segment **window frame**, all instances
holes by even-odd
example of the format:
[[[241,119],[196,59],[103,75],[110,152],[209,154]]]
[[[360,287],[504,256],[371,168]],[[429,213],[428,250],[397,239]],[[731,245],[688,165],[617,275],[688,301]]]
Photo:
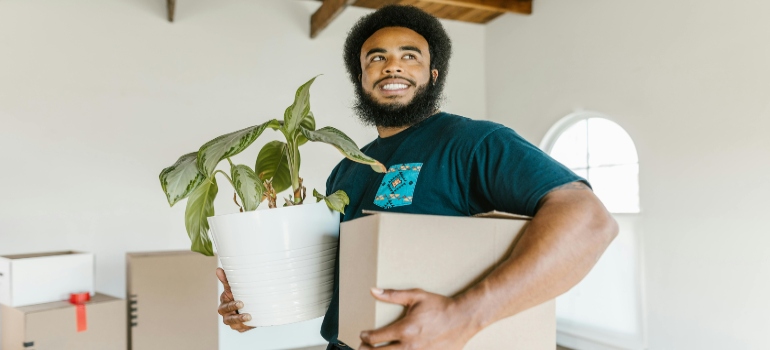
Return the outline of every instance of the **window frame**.
[[[600,118],[608,120],[620,126],[630,137],[636,151],[640,174],[638,179],[639,193],[639,211],[631,213],[620,212],[611,214],[618,222],[621,228],[621,234],[633,234],[632,241],[635,245],[636,263],[634,274],[636,282],[635,288],[638,294],[633,306],[637,311],[636,320],[638,328],[634,334],[618,333],[607,329],[597,328],[567,320],[557,319],[557,344],[570,347],[594,350],[619,349],[628,350],[643,350],[648,348],[648,335],[647,290],[645,284],[645,266],[644,243],[642,238],[641,215],[643,211],[641,192],[641,160],[635,139],[631,133],[613,118],[599,112],[580,110],[569,114],[558,121],[550,128],[541,141],[539,147],[550,156],[551,152],[559,137],[568,129],[579,122],[592,118]]]
[[[639,174],[637,178],[637,186],[639,191],[638,202],[638,212],[612,212],[613,215],[621,214],[624,215],[637,215],[642,213],[643,209],[641,195],[641,161],[634,137],[617,121],[609,116],[599,112],[584,110],[580,110],[569,114],[558,121],[550,128],[542,139],[539,145],[540,149],[550,156],[553,148],[559,138],[563,133],[576,124],[584,120],[595,118],[605,119],[614,123],[621,127],[631,139],[633,143],[637,158],[637,164],[639,167]],[[592,168],[589,164],[586,169]]]

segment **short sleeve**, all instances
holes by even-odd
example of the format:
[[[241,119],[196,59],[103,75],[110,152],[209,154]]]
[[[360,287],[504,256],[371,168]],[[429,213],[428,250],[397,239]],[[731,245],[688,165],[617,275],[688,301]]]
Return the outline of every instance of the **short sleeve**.
[[[471,183],[469,196],[471,211],[480,212],[495,210],[524,215],[534,216],[538,204],[541,198],[556,187],[572,182],[579,181],[588,182],[524,139],[510,128],[502,126],[485,136],[479,143],[472,154],[470,179]]]

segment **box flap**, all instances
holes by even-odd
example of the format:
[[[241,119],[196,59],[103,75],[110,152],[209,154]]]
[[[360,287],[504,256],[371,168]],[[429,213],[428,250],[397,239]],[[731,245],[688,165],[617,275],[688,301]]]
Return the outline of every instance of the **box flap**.
[[[488,218],[513,219],[530,220],[533,218],[527,216],[521,215],[504,212],[498,211],[492,211],[490,212],[482,213],[474,215],[473,217]]]
[[[152,257],[173,256],[196,255],[200,255],[200,253],[195,252],[188,250],[181,250],[177,251],[162,251],[140,252],[126,252],[127,257],[135,258],[146,257]]]
[[[524,220],[531,220],[531,217],[522,215],[509,213],[495,210],[489,212],[477,214],[471,217],[484,218],[511,219]],[[406,215],[427,215],[425,214],[397,213],[373,210],[362,210],[362,214],[369,215],[387,214],[391,215],[393,214]]]
[[[35,258],[52,256],[67,255],[80,254],[84,254],[84,252],[70,251],[60,251],[56,252],[32,253],[25,254],[7,255],[1,257],[11,259],[18,259]]]
[[[25,314],[33,313],[38,312],[42,312],[55,309],[64,308],[74,307],[75,306],[68,301],[58,301],[54,302],[39,304],[17,307],[15,309]],[[119,300],[121,299],[100,293],[96,293],[96,294],[92,296],[90,301],[85,304],[87,305],[91,305]]]

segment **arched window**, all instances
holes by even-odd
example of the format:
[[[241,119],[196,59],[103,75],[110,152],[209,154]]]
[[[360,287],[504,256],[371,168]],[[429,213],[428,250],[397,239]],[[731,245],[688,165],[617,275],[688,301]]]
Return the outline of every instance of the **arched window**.
[[[639,164],[636,149],[631,138],[622,127],[600,114],[593,112],[577,112],[563,119],[553,127],[546,136],[542,148],[554,158],[590,182],[596,194],[611,213],[636,213],[640,212],[639,197]]]
[[[637,222],[640,211],[639,184],[639,161],[635,145],[628,133],[619,125],[606,116],[595,112],[578,112],[565,117],[549,130],[541,145],[542,149],[591,183],[595,193],[613,215],[619,225],[620,233],[608,248],[592,270],[582,281],[569,291],[556,299],[557,329],[557,341],[561,346],[584,350],[615,348],[620,349],[643,349],[646,342],[643,289],[642,246]]]

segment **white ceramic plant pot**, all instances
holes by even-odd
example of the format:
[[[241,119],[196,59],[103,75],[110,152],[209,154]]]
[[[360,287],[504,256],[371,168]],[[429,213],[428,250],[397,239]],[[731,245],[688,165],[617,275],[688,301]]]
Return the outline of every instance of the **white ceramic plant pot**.
[[[244,307],[240,312],[251,314],[252,318],[246,325],[256,327],[278,325],[304,321],[322,316],[328,307],[333,288],[334,264],[339,234],[340,220],[339,213],[331,211],[324,202],[312,203],[296,206],[209,217],[212,239],[221,263],[227,275],[235,299],[244,301]]]

